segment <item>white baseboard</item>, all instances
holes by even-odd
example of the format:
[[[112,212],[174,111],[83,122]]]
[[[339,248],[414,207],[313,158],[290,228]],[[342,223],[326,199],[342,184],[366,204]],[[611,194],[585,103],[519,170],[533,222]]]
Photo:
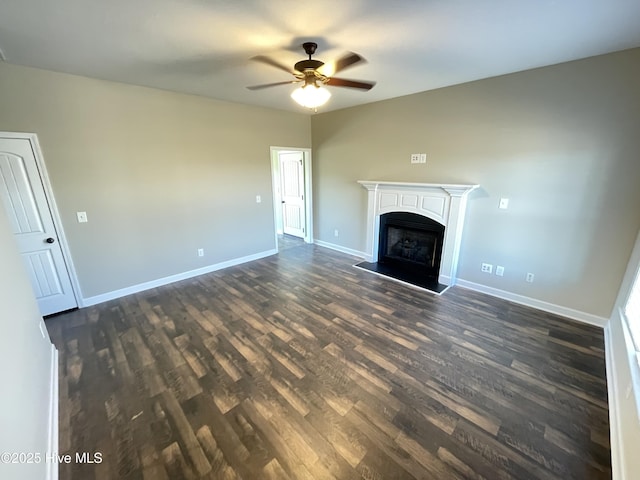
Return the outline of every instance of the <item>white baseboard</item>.
[[[317,245],[334,250],[347,254],[361,258],[366,258],[366,253],[331,243],[316,239],[314,239],[314,243]]]
[[[447,285],[456,285],[510,301],[516,303],[565,317],[602,328],[606,326],[608,322],[607,318],[602,317],[566,307],[561,306],[502,290],[457,278],[453,283],[449,277],[441,277],[439,281]],[[361,258],[367,258],[366,253],[321,240],[315,239],[314,242],[317,245]]]
[[[106,293],[90,297],[84,298],[81,306],[85,307],[94,305],[140,292],[197,276],[209,273],[226,268],[267,257],[278,253],[276,249],[272,249],[254,254],[222,262],[197,269],[169,276]]]
[[[58,454],[59,444],[59,421],[58,417],[59,413],[59,380],[58,375],[59,371],[58,364],[58,352],[54,345],[51,345],[50,391],[48,436],[47,455]],[[58,462],[47,462],[46,480],[58,480]]]
[[[606,318],[583,312],[521,295],[468,281],[458,278],[455,285],[473,290],[516,303],[565,317],[602,328],[606,326],[609,320]]]

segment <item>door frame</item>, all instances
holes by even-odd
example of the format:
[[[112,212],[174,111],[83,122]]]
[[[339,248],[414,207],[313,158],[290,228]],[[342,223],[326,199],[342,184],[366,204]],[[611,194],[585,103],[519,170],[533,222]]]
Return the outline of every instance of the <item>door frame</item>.
[[[311,148],[306,148],[271,146],[270,152],[272,179],[272,183],[274,223],[274,230],[276,246],[276,251],[278,248],[278,234],[284,233],[278,231],[279,219],[282,215],[280,188],[280,176],[279,153],[284,152],[302,152],[303,156],[304,184],[305,230],[303,239],[305,243],[313,243],[313,221],[312,198],[312,167]]]
[[[65,267],[70,279],[73,295],[79,308],[84,306],[81,291],[65,233],[63,228],[61,219],[55,199],[39,142],[37,134],[33,133],[13,132],[0,131],[0,137],[4,138],[29,140],[34,156],[40,179],[43,186],[48,208],[51,214],[58,241],[61,249]]]

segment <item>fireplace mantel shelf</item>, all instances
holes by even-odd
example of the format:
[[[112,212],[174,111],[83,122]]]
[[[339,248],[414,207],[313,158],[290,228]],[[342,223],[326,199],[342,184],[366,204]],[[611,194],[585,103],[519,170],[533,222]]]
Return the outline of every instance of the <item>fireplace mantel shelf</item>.
[[[405,182],[380,181],[366,180],[358,180],[357,183],[358,183],[368,190],[373,190],[380,186],[388,188],[408,188],[428,190],[430,189],[437,190],[443,190],[452,195],[458,196],[466,194],[480,186],[476,184],[451,184],[429,183]]]

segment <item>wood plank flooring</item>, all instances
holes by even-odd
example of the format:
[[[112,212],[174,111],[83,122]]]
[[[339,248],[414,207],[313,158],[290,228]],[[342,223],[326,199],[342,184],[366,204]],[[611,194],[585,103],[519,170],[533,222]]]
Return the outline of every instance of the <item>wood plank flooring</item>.
[[[47,326],[60,354],[60,453],[102,452],[103,463],[61,465],[61,480],[126,479],[267,479],[374,479],[608,479],[612,477],[602,330],[460,288],[452,288],[439,298],[354,268],[355,258],[312,245],[283,248],[278,255],[48,319]]]

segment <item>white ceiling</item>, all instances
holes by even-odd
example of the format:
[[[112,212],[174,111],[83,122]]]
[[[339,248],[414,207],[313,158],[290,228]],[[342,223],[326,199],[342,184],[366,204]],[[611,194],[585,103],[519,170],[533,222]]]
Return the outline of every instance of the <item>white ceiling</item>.
[[[267,55],[288,66],[305,57],[300,43],[311,40],[320,44],[315,58],[328,62],[351,50],[368,60],[337,75],[343,78],[377,81],[377,85],[369,92],[331,86],[332,98],[320,111],[328,111],[498,75],[640,46],[640,0],[201,0],[0,0],[0,50],[5,62],[206,96],[224,100],[302,112],[289,96],[294,87],[289,85],[258,91],[247,90],[245,86],[289,80],[288,73],[249,59],[255,55]]]

